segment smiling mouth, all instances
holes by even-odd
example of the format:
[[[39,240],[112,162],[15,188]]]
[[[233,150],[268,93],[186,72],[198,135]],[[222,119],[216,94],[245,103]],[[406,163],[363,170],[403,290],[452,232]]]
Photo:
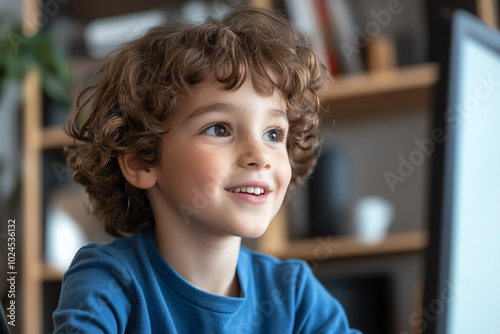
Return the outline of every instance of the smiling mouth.
[[[264,188],[260,187],[254,187],[248,186],[250,187],[243,187],[230,189],[226,190],[233,193],[244,193],[256,195],[261,195],[265,193]]]

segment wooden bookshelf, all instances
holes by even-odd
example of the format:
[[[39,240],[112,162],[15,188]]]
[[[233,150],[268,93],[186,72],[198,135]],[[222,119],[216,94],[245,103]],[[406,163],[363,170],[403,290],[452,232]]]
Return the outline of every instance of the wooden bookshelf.
[[[425,250],[427,246],[427,233],[424,231],[411,231],[413,232],[395,233],[388,234],[382,241],[375,243],[368,243],[354,236],[338,236],[311,238],[302,239],[290,242],[285,249],[272,254],[280,258],[291,258],[324,260],[349,258],[365,256],[375,256],[419,252]]]
[[[426,89],[433,86],[437,82],[438,74],[438,68],[437,64],[431,63],[426,63],[400,68],[396,68],[370,73],[364,73],[346,76],[340,76],[326,89],[320,91],[321,98],[328,100],[355,99],[364,98],[380,94],[396,94],[402,91],[408,90],[412,91],[424,88]]]
[[[433,63],[426,63],[406,67],[390,69],[371,73],[365,73],[354,75],[337,77],[333,83],[319,92],[319,96],[326,104],[333,118],[356,118],[370,116],[377,116],[390,113],[428,108],[431,102],[432,90],[437,82],[439,69],[438,65]]]

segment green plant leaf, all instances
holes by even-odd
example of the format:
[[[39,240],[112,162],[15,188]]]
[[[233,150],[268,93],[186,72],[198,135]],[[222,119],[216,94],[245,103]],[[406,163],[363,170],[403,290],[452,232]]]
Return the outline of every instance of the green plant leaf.
[[[12,79],[21,82],[31,66],[36,66],[40,69],[42,77],[42,85],[45,93],[51,97],[67,106],[71,105],[71,99],[70,88],[72,80],[72,72],[71,67],[66,57],[62,52],[58,50],[50,35],[46,32],[42,30],[35,35],[29,38],[24,36],[20,27],[10,28],[4,33],[0,34],[0,84],[3,85],[7,80]],[[2,23],[2,27],[7,26]]]

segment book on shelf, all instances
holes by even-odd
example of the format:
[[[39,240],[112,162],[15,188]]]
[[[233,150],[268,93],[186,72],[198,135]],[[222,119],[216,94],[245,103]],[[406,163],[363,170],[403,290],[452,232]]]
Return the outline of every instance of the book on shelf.
[[[298,34],[305,38],[310,47],[322,63],[326,65],[331,72],[333,70],[329,64],[328,58],[329,60],[328,51],[325,42],[325,38],[322,30],[317,18],[317,13],[315,7],[315,1],[291,0],[285,0],[285,4],[289,18]]]
[[[356,41],[357,36],[356,33],[356,12],[354,6],[351,1],[343,0],[324,0],[326,3],[326,8],[330,23],[331,30],[336,42],[335,41],[339,65],[342,74],[350,74],[364,71],[363,53]]]
[[[340,71],[335,47],[336,41],[332,29],[330,17],[328,11],[328,7],[327,0],[317,0],[310,3],[314,4],[318,24],[323,35],[323,40],[325,47],[326,51],[327,61],[326,65],[330,71],[333,76],[337,75]]]
[[[363,51],[357,46],[356,42],[354,12],[352,7],[347,0],[315,0],[311,1],[295,0],[285,0],[285,6],[288,13],[289,17],[298,33],[305,37],[311,48],[315,53],[323,64],[327,67],[332,75],[344,74],[360,72],[364,70],[363,61]]]

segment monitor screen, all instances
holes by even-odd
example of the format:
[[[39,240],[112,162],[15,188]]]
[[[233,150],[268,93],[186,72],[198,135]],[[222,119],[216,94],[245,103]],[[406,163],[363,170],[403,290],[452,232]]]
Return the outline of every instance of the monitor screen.
[[[436,99],[446,99],[435,105],[436,126],[444,129],[444,139],[440,149],[436,151],[431,186],[431,214],[430,239],[427,268],[426,291],[423,308],[427,313],[422,316],[422,328],[425,333],[455,334],[492,333],[498,331],[500,303],[500,33],[488,28],[472,15],[461,11],[455,11],[452,17],[449,43],[449,47],[441,66],[449,67],[440,73],[445,75],[436,94]]]

